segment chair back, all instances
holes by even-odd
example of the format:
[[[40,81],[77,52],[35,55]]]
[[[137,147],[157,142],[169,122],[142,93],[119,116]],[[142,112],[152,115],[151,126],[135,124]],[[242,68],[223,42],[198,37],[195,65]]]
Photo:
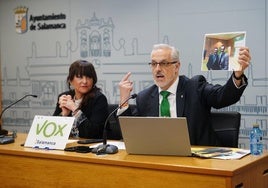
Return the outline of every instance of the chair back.
[[[107,139],[116,140],[121,140],[123,138],[118,118],[116,114],[118,113],[116,112],[114,112],[111,116],[109,120],[109,125],[107,129]],[[108,107],[109,114],[113,112],[118,106],[118,104],[109,104]],[[135,106],[134,104],[130,104],[129,106],[132,110],[136,107]]]
[[[119,125],[118,117],[116,115],[117,112],[114,112],[111,116],[109,120],[109,125],[107,129],[107,138],[113,140],[118,140],[122,139],[122,135],[120,126]],[[118,104],[109,104],[108,107],[109,114],[113,112],[118,106]]]
[[[229,111],[220,111],[222,112],[216,111],[212,111],[211,113],[212,127],[213,127],[219,142],[217,146],[226,147],[233,147],[237,148],[238,146],[239,134],[241,118],[241,114],[239,112]]]

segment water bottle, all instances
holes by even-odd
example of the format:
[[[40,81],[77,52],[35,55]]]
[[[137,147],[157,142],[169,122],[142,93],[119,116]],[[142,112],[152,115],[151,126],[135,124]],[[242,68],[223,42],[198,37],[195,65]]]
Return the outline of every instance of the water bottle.
[[[250,151],[252,155],[257,156],[262,154],[263,152],[263,145],[262,140],[263,134],[261,129],[260,129],[258,124],[254,124],[253,127],[250,132]]]

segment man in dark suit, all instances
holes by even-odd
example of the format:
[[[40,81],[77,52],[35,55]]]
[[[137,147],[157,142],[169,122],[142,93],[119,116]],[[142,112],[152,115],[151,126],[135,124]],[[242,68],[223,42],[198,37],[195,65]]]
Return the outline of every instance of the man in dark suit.
[[[170,117],[186,117],[188,125],[190,140],[192,145],[217,145],[217,139],[212,128],[210,113],[211,108],[221,108],[236,103],[240,98],[247,85],[247,79],[243,73],[248,66],[251,58],[250,56],[249,49],[245,47],[240,48],[239,58],[238,62],[241,64],[242,70],[240,71],[235,71],[225,85],[222,86],[209,84],[202,75],[195,76],[191,78],[181,75],[179,75],[180,66],[179,53],[175,48],[166,44],[159,44],[154,46],[151,55],[151,63],[149,63],[151,67],[153,77],[155,84],[139,93],[136,99],[136,107],[133,111],[125,104],[117,113],[123,115],[148,116],[160,116],[160,104],[163,98],[160,94],[161,91],[169,91],[168,99],[170,106]],[[119,84],[120,94],[120,99],[121,103],[127,99],[133,89],[133,84],[130,80],[130,72],[122,78]]]
[[[218,48],[214,48],[214,53],[212,53],[210,54],[208,59],[207,66],[208,70],[219,70],[221,69],[219,63],[218,52]]]
[[[225,52],[225,47],[223,44],[221,47],[221,51],[220,51],[218,60],[219,62],[218,61],[220,68],[220,70],[228,70],[229,61],[229,57],[228,53]]]

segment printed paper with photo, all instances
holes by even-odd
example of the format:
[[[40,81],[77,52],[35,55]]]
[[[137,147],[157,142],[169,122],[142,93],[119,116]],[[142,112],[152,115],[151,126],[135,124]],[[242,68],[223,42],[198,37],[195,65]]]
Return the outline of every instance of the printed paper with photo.
[[[244,32],[236,32],[222,33],[206,34],[204,38],[203,54],[201,67],[201,71],[220,70],[234,71],[241,70],[241,67],[238,61],[239,48],[242,46],[245,46],[246,36],[246,32],[242,31]]]

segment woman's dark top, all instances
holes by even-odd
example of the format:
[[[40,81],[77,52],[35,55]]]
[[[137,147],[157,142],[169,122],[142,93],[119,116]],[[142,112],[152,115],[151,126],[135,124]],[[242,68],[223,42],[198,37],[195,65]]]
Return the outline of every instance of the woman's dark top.
[[[105,121],[108,116],[108,104],[107,99],[105,95],[99,91],[97,91],[94,97],[89,99],[88,103],[83,107],[81,108],[82,114],[80,115],[78,123],[79,137],[84,138],[102,138]],[[60,116],[62,111],[60,107],[58,102],[55,110],[53,114],[53,116]],[[58,100],[61,95],[71,95],[73,99],[74,97],[74,92],[75,91],[72,90],[61,93],[58,97]],[[69,112],[71,113],[67,116],[72,116],[72,112]]]

